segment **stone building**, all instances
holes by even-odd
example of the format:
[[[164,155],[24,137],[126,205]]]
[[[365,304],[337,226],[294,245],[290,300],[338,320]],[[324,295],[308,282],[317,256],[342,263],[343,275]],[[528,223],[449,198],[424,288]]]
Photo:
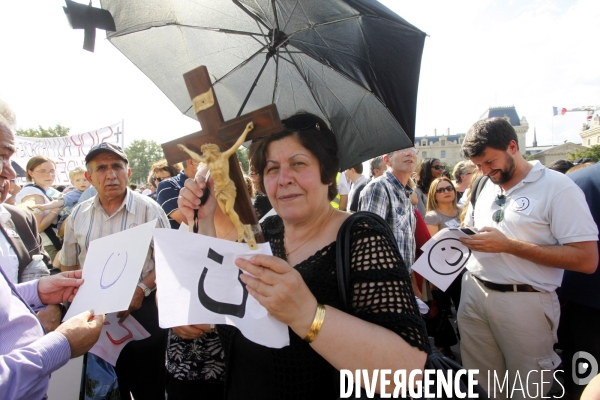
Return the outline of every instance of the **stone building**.
[[[583,146],[590,147],[597,145],[600,145],[600,114],[596,114],[592,120],[590,124],[584,124],[581,130],[580,135],[582,142]]]
[[[462,160],[460,150],[466,133],[451,134],[449,127],[445,134],[438,135],[436,129],[433,136],[427,136],[415,137],[415,145],[419,151],[419,160],[427,158],[438,158],[443,163],[451,167]],[[491,107],[481,115],[480,120],[489,118],[498,117],[507,119],[514,128],[517,134],[520,153],[525,154],[526,146],[526,134],[529,128],[529,125],[525,117],[519,118],[514,106],[508,107]]]
[[[560,145],[554,146],[548,146],[549,148],[531,155],[532,155],[534,159],[538,160],[546,167],[558,160],[564,160],[568,159],[570,153],[573,153],[578,150],[584,150],[587,148],[581,145],[568,142],[564,142],[566,143]]]

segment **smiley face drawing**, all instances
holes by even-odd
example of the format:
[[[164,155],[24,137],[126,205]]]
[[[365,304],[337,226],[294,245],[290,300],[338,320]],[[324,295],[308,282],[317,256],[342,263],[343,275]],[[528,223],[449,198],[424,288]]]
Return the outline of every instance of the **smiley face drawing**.
[[[529,207],[531,202],[528,198],[524,197],[520,197],[515,199],[512,207],[511,207],[514,211],[521,212],[519,211],[524,211]]]
[[[459,239],[453,238],[445,238],[433,245],[429,251],[428,258],[429,265],[433,271],[440,275],[452,275],[459,271],[467,262],[471,255],[471,250],[463,244]]]
[[[108,258],[103,269],[100,280],[100,285],[101,289],[107,289],[114,285],[119,279],[124,271],[125,267],[127,266],[128,254],[125,250],[120,252],[113,252]]]

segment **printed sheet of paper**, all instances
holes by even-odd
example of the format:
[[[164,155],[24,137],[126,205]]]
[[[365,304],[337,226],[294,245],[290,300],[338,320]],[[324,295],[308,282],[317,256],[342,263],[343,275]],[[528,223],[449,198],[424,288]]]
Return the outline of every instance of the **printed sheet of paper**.
[[[64,319],[68,319],[92,308],[96,314],[105,314],[128,309],[139,279],[144,263],[148,255],[148,251],[152,238],[153,231],[158,220],[154,219],[148,223],[95,240],[90,243],[85,262],[82,276],[85,282],[80,287]]]
[[[185,325],[200,324],[226,324],[236,326],[246,338],[258,344],[273,348],[279,348],[289,345],[289,336],[288,327],[268,314],[266,309],[262,306],[250,295],[238,277],[244,272],[234,265],[236,258],[247,258],[259,254],[272,255],[269,243],[259,244],[259,250],[251,251],[246,244],[228,241],[182,231],[163,229],[154,229],[154,237],[159,317],[159,325],[163,328]]]
[[[491,253],[473,252],[458,239],[461,237],[468,237],[470,236],[456,229],[445,228],[436,233],[421,249],[423,253],[411,268],[425,278],[443,291],[445,291],[466,266],[468,262],[474,259],[480,259],[494,256],[496,253]]]
[[[151,336],[136,319],[130,315],[120,324],[116,313],[106,314],[103,328],[99,339],[93,347],[88,351],[103,359],[115,367],[121,351],[128,342],[135,340],[142,340]]]

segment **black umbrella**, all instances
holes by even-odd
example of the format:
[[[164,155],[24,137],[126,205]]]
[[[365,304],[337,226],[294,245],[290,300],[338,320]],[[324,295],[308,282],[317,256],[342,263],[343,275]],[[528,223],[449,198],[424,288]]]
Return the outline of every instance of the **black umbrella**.
[[[19,165],[16,161],[11,161],[11,165],[16,174],[17,177],[21,177],[24,178],[26,177],[26,173],[24,168]]]
[[[101,0],[102,8],[110,11],[115,21],[116,32],[107,32],[108,39],[152,80],[182,112],[196,119],[182,75],[201,65],[207,65],[225,120],[275,102],[282,120],[299,111],[311,112],[328,121],[340,144],[342,169],[387,152],[411,146],[414,139],[417,91],[425,34],[376,1],[369,0]]]

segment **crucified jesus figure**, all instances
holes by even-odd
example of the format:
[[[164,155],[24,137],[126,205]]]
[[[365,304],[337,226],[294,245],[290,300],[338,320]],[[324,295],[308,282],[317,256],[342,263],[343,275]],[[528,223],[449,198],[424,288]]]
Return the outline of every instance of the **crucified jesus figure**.
[[[196,161],[206,164],[209,170],[214,183],[215,197],[222,211],[230,218],[238,233],[238,242],[242,242],[245,238],[246,242],[251,249],[258,249],[251,226],[242,224],[238,215],[234,210],[235,199],[237,194],[235,186],[229,175],[229,159],[244,142],[247,135],[254,127],[253,123],[249,122],[242,134],[229,150],[221,152],[218,145],[214,144],[205,144],[201,146],[202,156],[196,153],[185,146],[180,144],[177,145],[180,149],[188,154]]]

